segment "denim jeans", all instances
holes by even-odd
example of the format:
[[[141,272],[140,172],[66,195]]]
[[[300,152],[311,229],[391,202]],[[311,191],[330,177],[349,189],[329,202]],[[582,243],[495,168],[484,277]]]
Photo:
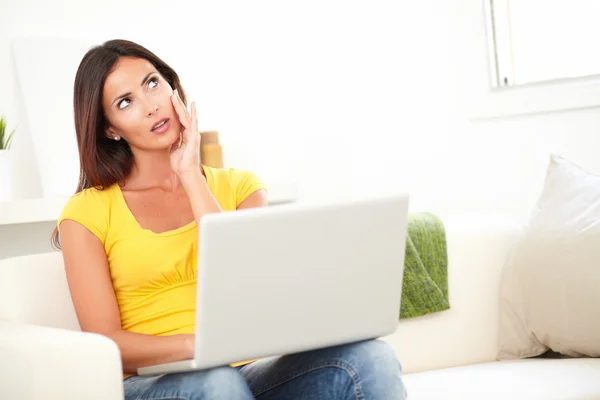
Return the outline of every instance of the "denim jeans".
[[[406,400],[406,392],[402,382],[400,365],[393,350],[388,344],[378,340],[371,340],[279,357],[265,358],[237,368],[224,367],[203,371],[194,371],[153,376],[131,376],[124,380],[125,400],[147,399],[158,400],[197,400],[211,399],[244,400],[248,399],[267,400],[281,399],[290,400],[315,400],[319,399],[340,400],[360,399],[377,400]]]

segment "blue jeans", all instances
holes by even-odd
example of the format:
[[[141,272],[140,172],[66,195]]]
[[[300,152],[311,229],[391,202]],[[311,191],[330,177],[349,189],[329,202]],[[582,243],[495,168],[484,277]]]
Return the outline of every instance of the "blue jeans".
[[[237,368],[225,367],[202,371],[195,371],[154,376],[131,376],[124,380],[125,400],[149,399],[159,400],[197,400],[211,399],[244,400],[248,399],[267,400],[279,399],[292,400],[315,400],[319,399],[340,400],[360,399],[377,400],[399,400],[406,399],[406,392],[402,382],[400,365],[393,350],[387,343],[377,340],[371,340],[279,357],[265,358]]]

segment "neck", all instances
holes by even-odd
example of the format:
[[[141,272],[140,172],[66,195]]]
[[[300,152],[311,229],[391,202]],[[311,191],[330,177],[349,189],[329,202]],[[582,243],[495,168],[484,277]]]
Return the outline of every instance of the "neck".
[[[179,184],[179,180],[177,176],[172,170],[170,166],[170,150],[148,151],[137,151],[133,149],[134,157],[134,162],[132,170],[127,182],[127,186],[134,187],[141,189],[159,187],[166,191],[171,191],[176,189]]]

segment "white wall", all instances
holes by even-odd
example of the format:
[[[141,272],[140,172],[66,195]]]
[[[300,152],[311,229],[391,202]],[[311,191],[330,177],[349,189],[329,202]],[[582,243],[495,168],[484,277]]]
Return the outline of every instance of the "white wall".
[[[229,159],[255,166],[264,176],[298,178],[304,199],[406,190],[413,195],[412,210],[451,211],[490,211],[525,216],[540,187],[548,150],[556,150],[585,166],[600,171],[598,153],[600,112],[594,109],[472,123],[465,117],[465,97],[477,86],[486,84],[484,28],[478,0],[364,1],[305,0],[301,2],[263,1],[160,2],[156,1],[84,1],[2,0],[0,19],[0,110],[13,119],[19,115],[13,93],[13,73],[9,58],[9,38],[24,35],[52,35],[72,37],[128,38],[149,47],[178,70],[191,97],[198,102],[201,129],[219,129]],[[57,60],[40,60],[51,65]]]

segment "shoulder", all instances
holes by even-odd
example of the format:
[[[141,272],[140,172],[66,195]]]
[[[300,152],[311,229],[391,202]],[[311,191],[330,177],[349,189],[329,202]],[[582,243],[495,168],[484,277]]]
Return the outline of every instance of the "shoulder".
[[[237,206],[252,193],[260,189],[267,190],[266,186],[262,179],[254,172],[246,169],[230,168],[215,168],[204,166],[205,173],[210,186],[211,184],[217,191],[224,186],[228,186],[229,190],[233,192]]]
[[[230,184],[233,189],[235,186],[248,182],[264,184],[263,183],[259,176],[252,171],[243,169],[233,168],[218,168],[203,166],[206,177],[208,181],[213,181],[217,185],[225,183]]]
[[[106,189],[94,188],[87,188],[75,194],[68,199],[63,209],[63,212],[75,209],[82,209],[91,211],[93,210],[98,211],[99,208],[102,208],[110,205],[112,187]]]
[[[108,224],[112,199],[113,186],[105,189],[93,188],[85,189],[75,194],[68,199],[63,208],[57,222],[59,230],[61,222],[68,219],[76,221],[84,226],[103,241],[104,241]]]
[[[241,185],[248,184],[256,184],[264,186],[264,184],[260,177],[253,171],[240,169],[231,168],[227,171],[229,171],[230,179],[234,187]]]

